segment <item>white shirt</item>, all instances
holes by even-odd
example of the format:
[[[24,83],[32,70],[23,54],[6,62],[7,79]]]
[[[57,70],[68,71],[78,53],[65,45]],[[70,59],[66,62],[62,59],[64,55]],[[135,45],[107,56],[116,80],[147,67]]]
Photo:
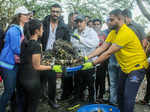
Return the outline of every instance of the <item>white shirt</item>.
[[[73,32],[76,33],[80,36],[80,41],[72,37],[71,40],[72,45],[79,54],[79,56],[86,56],[90,54],[90,53],[94,51],[99,44],[99,41],[98,36],[96,32],[93,28],[85,27],[85,28],[80,34],[77,29]],[[91,58],[93,59],[89,61],[91,61],[95,59],[96,58]]]
[[[53,33],[52,28],[51,24],[50,23],[50,28],[48,42],[47,40],[46,50],[51,49],[53,49],[53,45],[56,39],[56,33],[57,25],[55,28]]]

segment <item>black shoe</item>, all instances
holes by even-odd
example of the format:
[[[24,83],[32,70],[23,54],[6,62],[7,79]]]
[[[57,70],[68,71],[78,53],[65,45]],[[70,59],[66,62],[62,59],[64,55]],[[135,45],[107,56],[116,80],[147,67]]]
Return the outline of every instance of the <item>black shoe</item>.
[[[69,96],[62,96],[60,100],[59,98],[59,101],[63,101],[69,99]]]
[[[49,103],[49,104],[52,108],[57,109],[61,106],[60,105],[51,100],[47,102]]]

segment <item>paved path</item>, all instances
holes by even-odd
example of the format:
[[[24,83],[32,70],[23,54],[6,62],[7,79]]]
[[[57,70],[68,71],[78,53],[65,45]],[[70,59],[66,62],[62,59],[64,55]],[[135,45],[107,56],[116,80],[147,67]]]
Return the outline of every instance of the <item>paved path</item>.
[[[150,107],[149,106],[145,106],[136,104],[135,109],[135,111],[133,112],[150,112]]]

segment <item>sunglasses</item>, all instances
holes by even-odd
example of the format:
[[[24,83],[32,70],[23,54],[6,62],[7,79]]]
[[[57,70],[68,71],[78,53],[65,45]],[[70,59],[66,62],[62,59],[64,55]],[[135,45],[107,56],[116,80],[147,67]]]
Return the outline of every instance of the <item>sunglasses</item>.
[[[50,12],[55,13],[60,13],[60,11],[55,11],[53,10]]]

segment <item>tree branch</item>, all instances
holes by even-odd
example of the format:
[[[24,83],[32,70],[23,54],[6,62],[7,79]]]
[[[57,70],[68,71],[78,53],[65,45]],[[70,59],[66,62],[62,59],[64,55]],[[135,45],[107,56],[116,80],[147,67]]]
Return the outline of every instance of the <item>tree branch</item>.
[[[136,0],[136,1],[138,5],[138,6],[145,17],[150,21],[150,15],[144,6],[142,2],[142,0]]]

